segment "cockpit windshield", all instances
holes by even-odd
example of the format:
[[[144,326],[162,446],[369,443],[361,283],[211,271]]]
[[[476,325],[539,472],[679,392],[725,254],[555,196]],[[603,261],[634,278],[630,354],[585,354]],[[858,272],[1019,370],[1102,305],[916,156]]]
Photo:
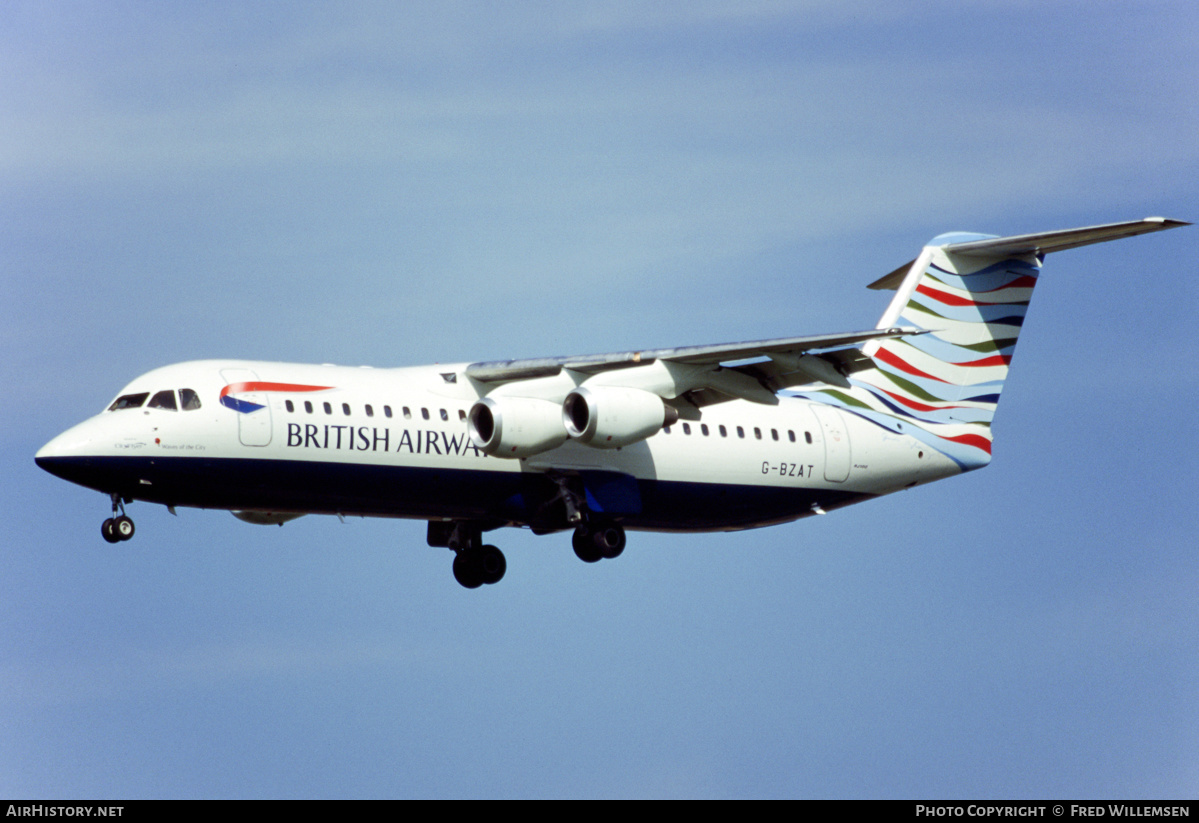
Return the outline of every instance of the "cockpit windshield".
[[[175,412],[177,408],[174,391],[168,390],[164,390],[156,393],[151,399],[149,403],[149,408],[154,408],[167,409]]]
[[[141,408],[150,397],[147,408],[151,408],[174,411],[181,409],[185,411],[195,410],[201,408],[201,402],[198,393],[188,388],[180,388],[178,392],[178,402],[175,390],[164,390],[156,392],[151,399],[150,393],[146,392],[124,395],[117,398],[107,410],[111,411]]]
[[[131,394],[118,397],[108,409],[110,411],[139,408],[144,404],[149,396],[149,392],[143,392],[141,393]]]

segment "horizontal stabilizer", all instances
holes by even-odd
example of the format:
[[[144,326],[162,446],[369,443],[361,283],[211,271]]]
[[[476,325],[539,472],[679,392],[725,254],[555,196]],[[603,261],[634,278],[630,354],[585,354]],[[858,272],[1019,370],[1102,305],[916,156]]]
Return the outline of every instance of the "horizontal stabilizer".
[[[1151,217],[1141,220],[1131,221],[1072,229],[1002,237],[986,238],[946,244],[941,247],[952,254],[968,257],[996,257],[1034,254],[1042,256],[1048,253],[1189,225],[1188,222],[1158,217]],[[870,284],[868,288],[879,290],[897,290],[915,261],[908,262]]]
[[[1117,223],[1088,227],[949,244],[943,248],[954,254],[973,256],[1017,255],[1034,253],[1040,255],[1107,241],[1189,225],[1187,222],[1151,216],[1142,220]]]

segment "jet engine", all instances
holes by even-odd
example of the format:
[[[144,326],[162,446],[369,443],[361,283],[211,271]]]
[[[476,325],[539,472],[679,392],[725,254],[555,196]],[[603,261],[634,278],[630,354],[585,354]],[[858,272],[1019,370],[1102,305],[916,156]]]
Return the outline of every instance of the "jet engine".
[[[613,449],[646,439],[667,425],[674,423],[679,417],[677,410],[666,404],[660,396],[643,390],[612,386],[581,386],[567,395],[562,407],[561,418],[570,437],[579,442],[594,448]]]
[[[468,428],[472,443],[487,455],[506,458],[519,458],[537,454],[558,447],[568,438],[563,425],[561,409],[556,403],[540,399],[502,396],[484,398],[473,404],[468,416]]]

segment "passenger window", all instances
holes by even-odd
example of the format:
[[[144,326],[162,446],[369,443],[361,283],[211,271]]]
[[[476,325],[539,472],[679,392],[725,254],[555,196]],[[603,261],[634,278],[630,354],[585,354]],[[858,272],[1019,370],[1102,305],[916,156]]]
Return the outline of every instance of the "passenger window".
[[[775,442],[779,440],[779,435],[777,429],[771,429],[772,438]]]
[[[458,409],[458,416],[460,421],[465,421],[467,416],[465,409]]]
[[[330,402],[323,402],[323,409],[327,415],[332,415],[332,408]]]
[[[109,408],[110,411],[139,408],[143,405],[149,396],[148,392],[126,395],[117,398]]]
[[[286,410],[290,413],[294,412],[294,403],[290,400],[286,400],[285,403]]]
[[[743,439],[746,435],[742,426],[737,426],[736,429],[738,437]]]
[[[369,404],[365,404],[365,413],[367,417],[373,417],[373,407]]]
[[[756,439],[761,440],[762,438],[762,434],[760,428],[754,426],[754,433]]]
[[[179,395],[182,409],[186,411],[195,410],[201,408],[201,404],[199,396],[195,391],[187,388],[179,389]]]
[[[813,440],[810,432],[805,431],[805,440],[807,444],[812,444]]]
[[[171,389],[155,393],[148,405],[149,408],[157,408],[166,410],[177,411],[177,407],[174,393]]]
[[[409,407],[405,406],[402,409],[403,418],[407,419],[411,419],[412,415]]]
[[[449,418],[447,410],[443,408],[444,409],[440,409],[440,417],[442,421],[449,421]]]
[[[709,436],[709,429],[707,424],[701,424],[701,432],[703,436]]]
[[[343,403],[342,406],[343,414],[346,416],[350,416],[351,413],[349,403]]]
[[[793,430],[788,430],[788,436],[790,442],[794,443],[796,442],[796,438],[795,434]]]
[[[719,427],[720,437],[727,437],[727,429],[722,423]]]
[[[422,415],[422,419],[426,420],[426,421],[430,419],[430,415],[428,409],[422,407],[421,411]]]
[[[671,433],[671,427],[669,426],[664,426],[662,432],[668,435]]]
[[[384,405],[384,411],[385,417],[390,418],[392,417],[392,408],[388,405]]]
[[[690,428],[689,423],[684,423],[683,426],[683,433],[688,436],[691,432]]]
[[[305,412],[309,414],[313,413],[313,407],[311,401],[304,401]]]

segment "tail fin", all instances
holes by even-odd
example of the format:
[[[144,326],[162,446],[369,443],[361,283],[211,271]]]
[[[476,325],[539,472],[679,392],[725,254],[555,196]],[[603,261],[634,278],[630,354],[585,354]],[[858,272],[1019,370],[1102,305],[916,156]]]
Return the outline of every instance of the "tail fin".
[[[1160,217],[1138,221],[1003,238],[969,234],[945,234],[933,239],[916,260],[872,284],[870,288],[892,288],[898,291],[877,327],[910,326],[924,333],[867,344],[863,352],[873,360],[873,366],[853,375],[851,393],[834,392],[835,400],[887,427],[918,437],[968,470],[985,466],[990,460],[992,440],[991,423],[1043,259],[1046,253],[1189,224]]]

